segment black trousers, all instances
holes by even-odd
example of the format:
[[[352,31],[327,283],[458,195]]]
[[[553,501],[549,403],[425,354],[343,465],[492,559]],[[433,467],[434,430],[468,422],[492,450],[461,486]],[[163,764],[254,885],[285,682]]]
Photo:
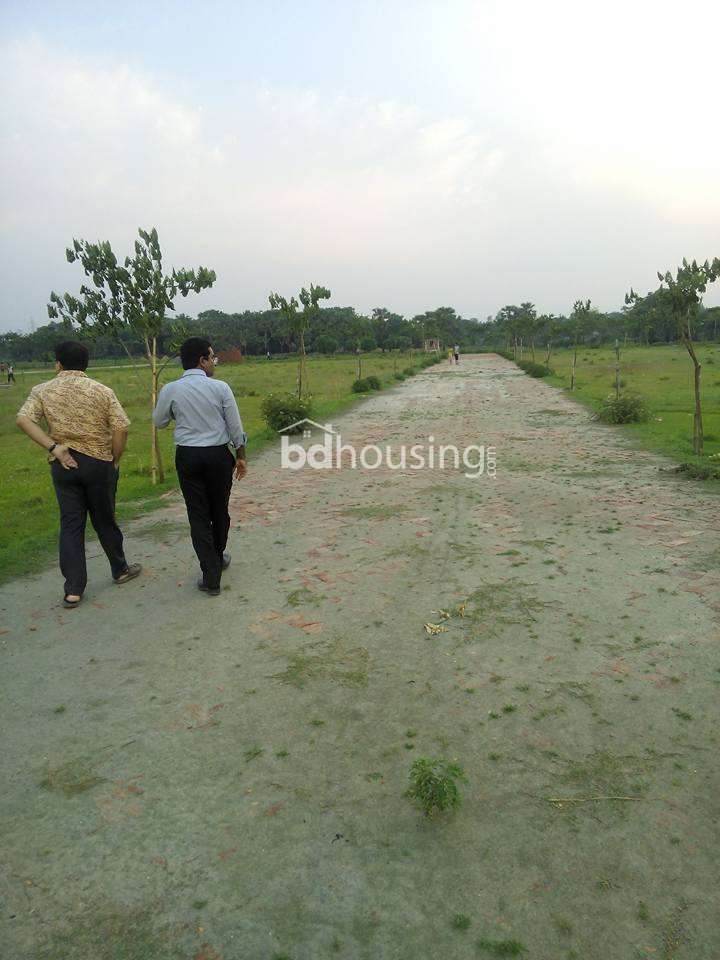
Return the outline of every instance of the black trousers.
[[[223,553],[227,544],[230,522],[228,507],[235,460],[226,445],[211,447],[177,446],[176,451],[176,467],[180,485],[186,504],[193,545],[199,560],[205,585],[212,589],[219,587],[222,570]]]
[[[79,466],[67,470],[57,461],[51,462],[51,474],[60,510],[60,530],[59,547],[60,567],[65,580],[65,595],[82,595],[87,584],[87,574],[85,550],[85,532],[88,513],[101,545],[109,561],[113,577],[119,576],[127,567],[123,546],[123,537],[115,518],[115,502],[119,473],[110,462],[94,458],[74,450],[70,451]]]

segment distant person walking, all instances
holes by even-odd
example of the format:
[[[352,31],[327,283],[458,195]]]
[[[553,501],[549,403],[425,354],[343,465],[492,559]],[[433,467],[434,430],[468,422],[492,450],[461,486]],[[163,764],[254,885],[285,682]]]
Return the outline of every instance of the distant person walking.
[[[16,383],[14,372],[14,368],[12,364],[9,364],[7,370],[7,380],[8,384],[12,383]]]
[[[88,513],[101,545],[110,563],[113,580],[120,585],[140,574],[141,565],[127,563],[123,547],[123,537],[115,519],[115,503],[120,460],[126,445],[129,420],[113,391],[85,374],[89,359],[88,347],[78,342],[68,341],[56,345],[55,352],[57,377],[34,387],[17,415],[17,426],[48,452],[52,478],[60,510],[60,567],[65,579],[63,605],[70,609],[80,604],[87,584],[87,574],[84,537]],[[39,425],[43,419],[48,425],[48,434]]]
[[[460,356],[460,348],[458,344],[455,344],[453,349],[454,357],[454,361],[456,365],[459,364]]]
[[[222,571],[229,566],[231,558],[225,551],[229,534],[230,520],[228,507],[233,478],[240,479],[246,475],[245,445],[247,441],[236,402],[231,389],[226,382],[214,379],[216,358],[210,342],[203,338],[190,338],[182,344],[180,353],[184,372],[179,379],[166,385],[161,389],[152,419],[157,427],[166,428],[171,420],[175,420],[176,468],[188,515],[193,546],[200,562],[202,577],[198,582],[198,588],[211,596],[219,596]],[[229,442],[236,452],[230,453]]]

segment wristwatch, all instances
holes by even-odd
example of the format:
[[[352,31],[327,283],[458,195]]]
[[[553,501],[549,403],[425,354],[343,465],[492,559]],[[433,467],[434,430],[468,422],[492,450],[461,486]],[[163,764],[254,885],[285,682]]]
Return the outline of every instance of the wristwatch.
[[[51,446],[48,449],[48,453],[52,453],[54,449],[58,446],[57,442],[53,442]]]

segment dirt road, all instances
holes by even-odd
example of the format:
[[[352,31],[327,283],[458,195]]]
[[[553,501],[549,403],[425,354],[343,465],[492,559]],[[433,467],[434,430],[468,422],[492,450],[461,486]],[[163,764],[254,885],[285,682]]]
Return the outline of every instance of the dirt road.
[[[199,594],[183,510],[177,501],[128,531],[128,555],[145,563],[143,580],[118,588],[109,583],[104,559],[93,558],[87,602],[75,612],[57,608],[60,584],[56,569],[0,590],[3,760],[2,837],[2,957],[46,960],[282,960],[426,960],[517,955],[535,960],[714,960],[720,956],[718,738],[720,664],[718,498],[665,472],[661,458],[631,449],[619,432],[592,423],[583,408],[499,358],[484,356],[441,365],[363,403],[336,423],[344,443],[485,443],[497,449],[497,476],[469,478],[460,470],[281,470],[277,448],[260,455],[233,500],[232,564],[216,601]],[[459,811],[427,822],[404,795],[410,766],[417,757],[443,757],[461,763],[467,776]]]

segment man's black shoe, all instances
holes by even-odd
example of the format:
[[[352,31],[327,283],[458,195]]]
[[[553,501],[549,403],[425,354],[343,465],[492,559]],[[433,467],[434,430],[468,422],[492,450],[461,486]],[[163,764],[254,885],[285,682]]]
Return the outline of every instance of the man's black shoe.
[[[220,587],[212,588],[206,585],[201,578],[197,583],[198,589],[210,596],[218,596],[222,593]]]
[[[231,555],[226,552],[223,553],[222,568],[224,571],[230,566],[231,562]]]

